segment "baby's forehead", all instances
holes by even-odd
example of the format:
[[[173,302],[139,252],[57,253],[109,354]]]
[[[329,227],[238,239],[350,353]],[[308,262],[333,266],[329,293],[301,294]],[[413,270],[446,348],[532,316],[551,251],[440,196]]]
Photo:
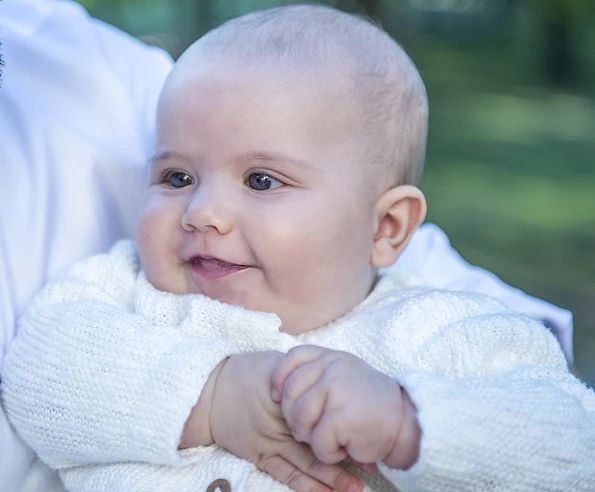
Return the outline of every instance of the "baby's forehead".
[[[295,130],[298,135],[308,135],[318,142],[354,139],[364,113],[353,93],[353,85],[347,77],[320,72],[309,74],[286,67],[245,64],[235,60],[218,60],[214,62],[209,61],[198,70],[181,70],[179,80],[172,80],[167,92],[160,105],[160,117],[158,123],[168,125],[195,118],[209,127],[222,121],[232,133],[239,119],[248,120],[262,127],[272,126],[275,130],[279,127]],[[241,127],[243,137],[251,128]],[[234,118],[222,120],[228,114],[233,114]]]
[[[368,161],[381,161],[398,172],[403,164],[409,167],[407,182],[416,182],[423,166],[427,120],[427,99],[424,86],[417,69],[401,47],[382,30],[366,20],[329,8],[317,6],[290,6],[250,14],[231,21],[208,33],[184,53],[173,70],[164,92],[179,93],[181,88],[178,82],[186,77],[209,77],[214,80],[226,63],[230,77],[225,80],[245,89],[246,74],[267,84],[252,86],[255,92],[264,90],[296,97],[293,105],[315,105],[323,113],[319,117],[335,121],[350,120],[350,125],[358,131],[356,138],[363,136],[362,152],[368,152]]]
[[[164,88],[164,94],[168,100],[173,96],[206,97],[210,94],[223,97],[227,94],[242,94],[244,98],[257,100],[261,98],[283,99],[301,107],[315,106],[327,112],[337,111],[341,112],[360,103],[362,99],[355,94],[358,85],[347,67],[348,61],[334,65],[302,66],[297,67],[293,64],[273,63],[269,60],[247,60],[234,53],[227,53],[216,58],[205,57],[199,52],[191,58],[186,58],[177,63]],[[284,113],[280,112],[278,116],[282,118]]]
[[[269,84],[269,89],[292,91],[308,90],[314,96],[317,90],[330,102],[337,97],[346,103],[357,103],[365,110],[381,114],[383,107],[412,98],[425,99],[425,90],[416,68],[403,50],[383,31],[365,20],[325,8],[300,6],[273,10],[272,14],[267,11],[233,20],[202,37],[184,53],[174,69],[174,73],[191,74],[220,71],[226,65],[233,70],[238,82],[242,82],[242,70],[259,72],[266,79],[277,84]],[[260,14],[266,19],[258,21]]]

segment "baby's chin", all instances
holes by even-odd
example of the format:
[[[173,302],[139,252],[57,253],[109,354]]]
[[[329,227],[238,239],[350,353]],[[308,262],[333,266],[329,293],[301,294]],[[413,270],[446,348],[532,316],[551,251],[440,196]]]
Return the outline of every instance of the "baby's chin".
[[[360,296],[356,294],[350,303],[346,301],[346,296],[336,294],[335,298],[344,300],[339,305],[332,305],[326,301],[334,296],[328,296],[320,302],[315,302],[310,299],[293,300],[289,299],[283,299],[277,294],[272,293],[269,288],[257,282],[251,282],[250,275],[255,272],[248,271],[239,275],[238,281],[209,284],[195,282],[191,277],[186,277],[186,281],[178,282],[169,281],[163,285],[158,282],[154,282],[148,277],[149,281],[159,290],[176,294],[198,294],[228,305],[239,307],[252,311],[274,314],[280,318],[281,322],[280,331],[292,335],[299,335],[325,326],[337,320],[350,312],[364,300],[368,292],[362,289]]]
[[[348,302],[345,298],[338,295],[336,297],[343,300],[341,304],[332,305],[326,301],[318,303],[310,301],[297,302],[290,300],[281,300],[264,295],[259,296],[255,290],[245,292],[244,296],[233,295],[212,297],[218,301],[254,311],[278,315],[281,321],[280,332],[296,336],[324,327],[347,315],[360,305],[367,298],[368,291],[364,290]]]
[[[299,305],[288,303],[283,303],[283,305],[276,305],[273,303],[263,303],[261,299],[255,299],[252,295],[240,296],[236,294],[218,295],[209,295],[203,292],[203,295],[228,305],[239,307],[252,311],[276,315],[281,321],[280,331],[295,336],[320,328],[336,320],[348,312],[349,310],[334,313],[328,312],[328,306],[320,306],[314,309]]]

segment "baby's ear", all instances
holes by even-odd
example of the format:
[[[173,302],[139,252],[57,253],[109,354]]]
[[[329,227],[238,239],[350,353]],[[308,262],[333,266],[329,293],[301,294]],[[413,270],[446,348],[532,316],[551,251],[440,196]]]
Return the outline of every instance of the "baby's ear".
[[[413,234],[425,218],[427,206],[424,195],[417,187],[408,185],[394,187],[383,193],[376,203],[375,210],[375,228],[374,245],[370,261],[372,266],[376,268],[383,268],[394,264],[405,248]]]

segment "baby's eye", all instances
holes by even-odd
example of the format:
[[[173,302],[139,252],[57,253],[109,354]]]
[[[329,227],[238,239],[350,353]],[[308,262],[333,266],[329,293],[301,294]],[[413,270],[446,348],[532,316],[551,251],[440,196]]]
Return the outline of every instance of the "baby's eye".
[[[163,182],[175,188],[180,188],[191,185],[195,183],[194,178],[185,172],[172,170],[164,173],[163,178]]]
[[[273,177],[264,173],[254,172],[249,175],[246,180],[246,184],[252,189],[256,191],[266,191],[270,190],[284,186],[284,183]]]

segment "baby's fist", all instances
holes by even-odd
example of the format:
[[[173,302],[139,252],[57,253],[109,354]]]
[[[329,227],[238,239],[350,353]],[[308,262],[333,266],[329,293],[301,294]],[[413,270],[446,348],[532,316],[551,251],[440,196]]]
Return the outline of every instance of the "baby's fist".
[[[373,463],[383,461],[392,468],[407,469],[417,460],[420,432],[415,416],[415,409],[397,381],[376,370],[359,358],[348,353],[312,346],[301,346],[293,349],[283,358],[273,374],[272,385],[273,398],[281,402],[283,415],[296,440],[308,443],[319,460],[326,463],[337,463],[348,457],[361,463]]]

